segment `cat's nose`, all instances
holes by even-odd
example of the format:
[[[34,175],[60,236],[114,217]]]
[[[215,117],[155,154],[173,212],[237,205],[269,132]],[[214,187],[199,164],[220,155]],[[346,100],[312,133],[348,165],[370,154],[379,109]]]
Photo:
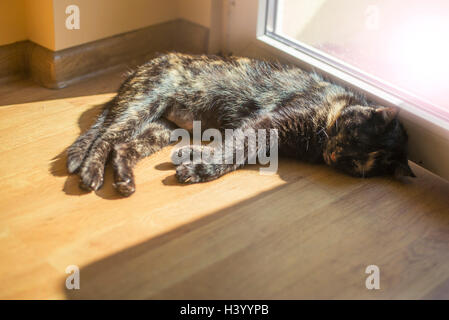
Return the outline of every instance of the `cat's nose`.
[[[336,151],[332,152],[330,156],[330,160],[333,162],[336,162],[336,156],[335,152]]]

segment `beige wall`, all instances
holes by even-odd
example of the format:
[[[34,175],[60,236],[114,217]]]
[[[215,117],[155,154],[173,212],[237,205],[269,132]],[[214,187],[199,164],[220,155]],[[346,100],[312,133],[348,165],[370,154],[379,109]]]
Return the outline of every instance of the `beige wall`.
[[[188,20],[206,27],[209,28],[211,24],[211,13],[212,1],[219,1],[217,0],[177,0],[177,13],[178,17],[183,19]]]
[[[55,50],[59,50],[81,44],[152,25],[172,20],[177,18],[177,2],[174,0],[73,0],[57,0],[54,2],[55,30]],[[67,16],[65,12],[66,7],[72,4],[78,5],[80,9],[80,30],[69,30],[65,27],[65,23]]]
[[[0,0],[0,46],[18,41],[29,39],[51,50],[60,50],[111,36],[179,18],[185,19],[207,27],[211,25],[211,2],[220,0]],[[65,26],[67,15],[65,11],[66,7],[73,4],[78,5],[80,9],[80,30],[68,30]]]
[[[55,43],[55,30],[54,25],[53,4],[54,0],[25,0],[26,23],[27,37],[30,40],[52,50],[56,50]],[[56,0],[57,3],[60,0]]]

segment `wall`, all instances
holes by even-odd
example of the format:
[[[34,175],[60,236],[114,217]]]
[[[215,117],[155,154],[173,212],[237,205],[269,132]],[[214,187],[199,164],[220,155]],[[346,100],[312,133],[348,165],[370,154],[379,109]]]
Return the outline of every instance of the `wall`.
[[[55,33],[55,50],[59,50],[104,38],[156,24],[176,19],[177,17],[177,2],[174,0],[97,0],[58,0],[54,1]],[[80,30],[68,30],[65,26],[65,22],[67,15],[64,8],[72,4],[78,5],[80,9]]]
[[[0,0],[0,45],[4,45],[27,39],[26,20],[25,15],[25,0]]]
[[[7,44],[28,39],[51,50],[56,51],[145,27],[181,18],[209,28],[211,23],[211,12],[212,2],[221,0],[0,0],[0,45]],[[69,30],[64,26],[67,15],[65,11],[66,7],[72,4],[78,5],[80,9],[80,30]]]
[[[54,23],[53,6],[54,0],[25,0],[25,9],[26,21],[27,39],[39,44],[51,50],[55,50],[55,32]],[[54,1],[58,2],[59,0]]]
[[[178,18],[180,18],[196,23],[205,27],[209,28],[211,24],[211,12],[212,2],[217,2],[220,0],[177,0],[177,14]]]

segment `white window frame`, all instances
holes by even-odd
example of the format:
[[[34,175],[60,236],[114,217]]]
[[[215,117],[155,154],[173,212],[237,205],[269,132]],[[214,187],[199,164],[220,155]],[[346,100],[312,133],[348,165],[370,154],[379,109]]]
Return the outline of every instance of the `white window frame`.
[[[226,52],[236,55],[273,59],[288,63],[295,64],[306,70],[314,70],[337,82],[354,88],[365,93],[369,98],[385,106],[392,106],[400,108],[399,116],[406,128],[409,136],[409,156],[410,160],[438,175],[449,181],[449,122],[436,116],[402,97],[388,92],[372,83],[366,81],[342,68],[337,67],[328,63],[324,60],[318,58],[306,50],[299,50],[266,34],[265,30],[267,15],[267,7],[269,0],[225,0],[224,5],[226,14],[224,36],[224,47]],[[306,48],[315,51],[312,47]]]

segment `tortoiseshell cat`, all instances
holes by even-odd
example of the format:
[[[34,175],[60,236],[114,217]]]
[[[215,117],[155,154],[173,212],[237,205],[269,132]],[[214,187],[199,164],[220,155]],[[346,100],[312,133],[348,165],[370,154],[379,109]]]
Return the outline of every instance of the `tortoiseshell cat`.
[[[78,172],[81,178],[81,187],[97,191],[102,185],[105,164],[110,154],[114,170],[114,186],[121,195],[128,196],[136,190],[132,169],[138,160],[159,150],[170,143],[170,133],[178,126],[191,130],[193,120],[201,120],[202,128],[233,129],[278,129],[279,154],[311,162],[324,162],[351,175],[362,177],[387,174],[399,176],[414,176],[407,162],[407,135],[403,127],[396,117],[396,110],[374,105],[362,96],[295,67],[279,65],[247,58],[206,56],[198,56],[173,53],[160,56],[137,68],[124,82],[113,99],[107,103],[96,122],[86,133],[82,134],[68,150],[68,169],[70,173]],[[243,165],[239,164],[225,164],[195,163],[187,161],[176,167],[176,176],[179,181],[193,183],[212,180]]]

